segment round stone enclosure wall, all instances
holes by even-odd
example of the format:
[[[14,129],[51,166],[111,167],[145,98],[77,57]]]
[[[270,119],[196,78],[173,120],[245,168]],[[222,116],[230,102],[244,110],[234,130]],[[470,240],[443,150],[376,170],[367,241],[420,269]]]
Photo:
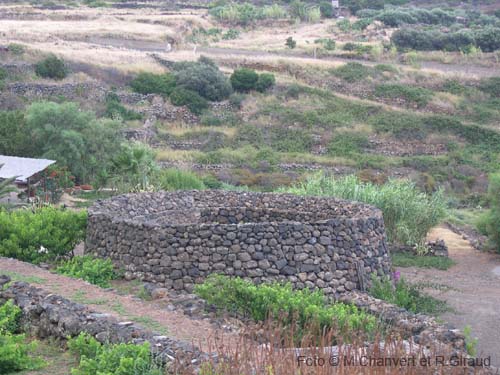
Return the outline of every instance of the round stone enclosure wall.
[[[127,278],[136,278],[179,290],[192,291],[194,284],[202,282],[208,274],[217,273],[248,278],[257,283],[272,281],[289,281],[296,289],[320,287],[328,295],[337,296],[344,292],[361,288],[369,282],[371,273],[388,274],[390,269],[383,218],[380,210],[368,205],[331,198],[305,197],[288,194],[259,193],[206,190],[200,191],[166,192],[128,194],[97,202],[88,210],[88,225],[85,252],[111,259],[116,265],[125,269]]]

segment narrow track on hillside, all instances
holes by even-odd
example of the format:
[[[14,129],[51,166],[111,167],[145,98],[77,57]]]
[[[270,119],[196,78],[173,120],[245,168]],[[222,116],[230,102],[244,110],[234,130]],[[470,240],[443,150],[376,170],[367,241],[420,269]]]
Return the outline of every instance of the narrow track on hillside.
[[[28,263],[9,258],[0,257],[0,274],[7,274],[14,280],[25,281],[35,286],[73,301],[84,304],[97,311],[110,314],[120,319],[134,322],[144,327],[173,338],[185,341],[206,350],[208,346],[219,334],[208,320],[196,320],[190,318],[179,311],[169,311],[153,301],[145,301],[130,295],[121,295],[114,291],[100,288],[82,280],[76,279],[53,273]],[[226,332],[225,336],[230,336]]]
[[[431,288],[426,288],[426,292],[446,301],[453,310],[440,316],[443,321],[448,322],[461,329],[470,326],[472,331],[472,336],[478,338],[477,355],[483,357],[491,356],[493,366],[500,368],[500,255],[481,252],[475,249],[459,235],[444,227],[437,227],[429,235],[430,239],[443,239],[448,246],[450,258],[457,264],[445,271],[412,267],[406,268],[399,268],[403,277],[412,282],[418,282],[427,283]],[[433,286],[448,286],[442,290],[434,289]]]

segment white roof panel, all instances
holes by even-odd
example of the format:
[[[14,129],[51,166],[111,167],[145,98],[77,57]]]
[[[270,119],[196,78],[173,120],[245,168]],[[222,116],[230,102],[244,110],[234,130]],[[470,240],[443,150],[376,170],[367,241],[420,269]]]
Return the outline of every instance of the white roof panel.
[[[38,159],[8,156],[0,155],[0,179],[3,179],[16,177],[16,181],[26,182],[28,178],[44,170],[50,165],[55,163],[56,161],[44,159]]]

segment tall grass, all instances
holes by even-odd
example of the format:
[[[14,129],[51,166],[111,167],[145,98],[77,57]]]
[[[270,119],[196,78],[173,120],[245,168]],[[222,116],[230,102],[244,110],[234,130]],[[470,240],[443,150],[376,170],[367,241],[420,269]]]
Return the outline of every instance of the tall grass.
[[[420,191],[411,181],[389,180],[384,186],[361,182],[356,176],[349,176],[337,179],[320,173],[308,178],[303,182],[291,187],[281,189],[281,191],[302,195],[329,196],[362,202],[376,206],[382,210],[386,229],[389,241],[396,243],[411,245],[422,243],[425,239],[427,232],[441,221],[446,215],[446,205],[441,191],[428,195]]]
[[[271,321],[261,327],[247,326],[237,340],[223,335],[209,339],[208,352],[217,354],[202,363],[200,375],[235,375],[248,374],[271,375],[346,375],[377,374],[381,375],[402,374],[461,374],[475,371],[458,361],[452,366],[445,366],[436,361],[438,355],[448,359],[453,355],[453,349],[445,345],[439,346],[430,342],[428,346],[415,344],[412,340],[403,340],[404,332],[398,332],[387,336],[379,335],[369,343],[362,332],[353,335],[354,340],[338,341],[335,346],[331,346],[332,337],[341,337],[335,328],[327,329],[318,336],[305,336],[296,348],[295,332]],[[387,363],[388,360],[404,360],[406,357],[410,361],[403,365]],[[481,373],[483,368],[477,367],[475,373]],[[457,359],[466,355],[459,353]],[[381,365],[385,361],[387,365]]]
[[[200,190],[205,189],[205,186],[202,180],[195,174],[191,172],[172,168],[161,171],[158,177],[160,188],[166,190],[189,190],[193,189]]]

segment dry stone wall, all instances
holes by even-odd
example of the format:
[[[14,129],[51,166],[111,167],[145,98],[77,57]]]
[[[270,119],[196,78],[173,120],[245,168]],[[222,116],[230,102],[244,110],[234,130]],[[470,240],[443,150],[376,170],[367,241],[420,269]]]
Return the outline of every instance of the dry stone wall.
[[[105,201],[99,201],[89,209],[86,245],[86,252],[112,259],[116,265],[125,269],[127,278],[136,278],[178,290],[190,291],[208,275],[214,272],[248,278],[257,283],[273,281],[289,281],[296,288],[321,288],[328,295],[336,297],[344,292],[361,288],[369,282],[371,273],[388,274],[390,269],[383,219],[380,210],[367,205],[330,198],[304,197],[286,194],[209,191],[165,192],[122,195]]]
[[[0,307],[5,302],[10,300],[21,309],[21,324],[23,332],[42,339],[53,338],[60,340],[65,340],[69,337],[74,337],[82,332],[86,332],[102,343],[126,343],[141,344],[149,341],[152,354],[165,363],[183,365],[196,368],[202,360],[207,359],[207,356],[191,343],[160,335],[129,321],[121,321],[107,313],[101,313],[57,295],[23,282],[14,282],[4,289],[3,285],[10,281],[10,277],[0,274]]]

